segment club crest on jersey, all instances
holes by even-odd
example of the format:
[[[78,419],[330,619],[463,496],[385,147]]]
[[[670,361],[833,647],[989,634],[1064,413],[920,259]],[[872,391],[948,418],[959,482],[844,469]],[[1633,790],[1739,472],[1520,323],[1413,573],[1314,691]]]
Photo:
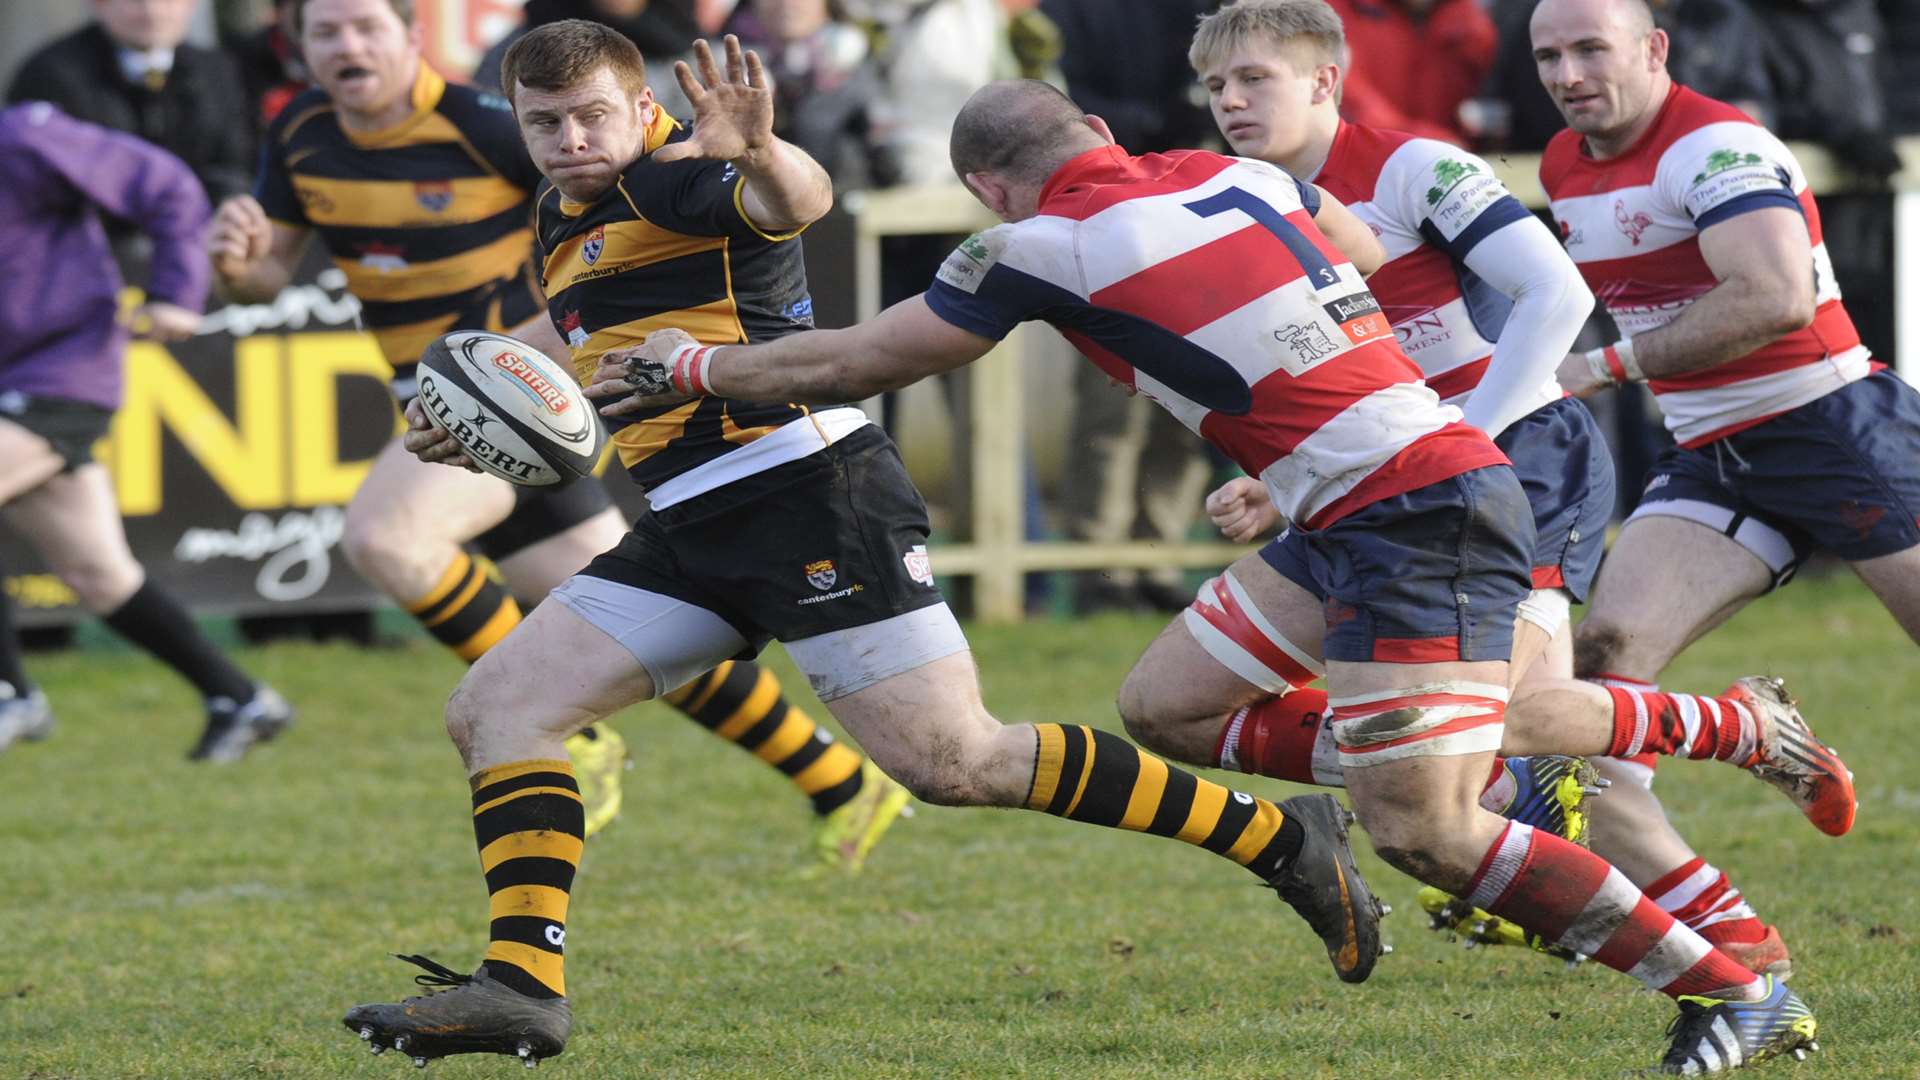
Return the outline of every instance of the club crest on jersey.
[[[903,555],[903,564],[910,578],[921,585],[933,586],[933,575],[930,558],[925,545],[915,545]]]
[[[583,329],[581,316],[578,311],[570,311],[563,314],[559,322],[559,326],[570,346],[574,348],[585,348],[589,335]]]
[[[442,213],[453,204],[454,194],[451,182],[444,180],[418,180],[413,182],[413,190],[416,201],[422,208],[434,213]]]
[[[832,559],[823,559],[804,565],[803,571],[809,584],[819,590],[825,591],[832,588],[837,583],[837,569]]]
[[[1651,217],[1643,211],[1628,212],[1623,200],[1616,200],[1614,207],[1615,222],[1620,231],[1629,238],[1634,247],[1641,245],[1644,232],[1654,224]]]
[[[582,246],[581,255],[583,262],[590,266],[594,265],[604,250],[605,234],[605,226],[596,226],[587,236]]]

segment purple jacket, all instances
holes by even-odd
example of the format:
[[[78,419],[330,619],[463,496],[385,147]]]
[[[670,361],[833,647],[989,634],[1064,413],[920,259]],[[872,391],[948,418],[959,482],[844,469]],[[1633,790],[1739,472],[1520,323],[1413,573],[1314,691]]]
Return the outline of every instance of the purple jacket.
[[[128,336],[115,319],[121,282],[97,209],[131,222],[152,237],[154,248],[148,297],[199,311],[205,303],[211,272],[203,242],[211,211],[201,186],[187,166],[171,154],[137,138],[73,119],[47,103],[29,102],[0,110],[0,390],[82,401],[116,409],[122,393],[122,361]]]

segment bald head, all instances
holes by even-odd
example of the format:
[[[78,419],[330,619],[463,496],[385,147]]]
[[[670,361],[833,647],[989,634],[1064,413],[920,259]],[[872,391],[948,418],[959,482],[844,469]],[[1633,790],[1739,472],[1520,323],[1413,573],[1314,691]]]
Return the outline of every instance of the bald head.
[[[1088,123],[1088,115],[1055,87],[1036,80],[1006,80],[988,84],[973,94],[956,117],[950,139],[950,160],[955,171],[965,183],[969,174],[994,174],[1013,184],[1039,186],[1063,163],[1085,151],[1106,144],[1109,140]]]
[[[1654,29],[1655,21],[1651,7],[1647,0],[1543,0],[1535,7],[1532,19],[1535,26],[1544,18],[1550,21],[1558,21],[1571,17],[1611,26],[1633,36],[1642,36]]]
[[[1571,128],[1585,138],[1589,151],[1602,158],[1623,151],[1654,122],[1672,84],[1666,70],[1668,39],[1656,26],[1645,0],[1542,0],[1531,14],[1530,32],[1533,57],[1542,83]]]

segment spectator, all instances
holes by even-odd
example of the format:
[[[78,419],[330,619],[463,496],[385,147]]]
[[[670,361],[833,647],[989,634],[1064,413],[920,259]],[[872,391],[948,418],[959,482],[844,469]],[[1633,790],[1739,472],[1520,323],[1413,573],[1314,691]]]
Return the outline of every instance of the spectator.
[[[7,96],[9,101],[40,100],[52,102],[72,117],[136,135],[175,154],[191,168],[211,201],[250,190],[253,166],[254,126],[233,121],[236,104],[247,99],[235,65],[225,54],[185,43],[196,0],[93,0],[97,20],[31,55],[18,71]]]
[[[1759,17],[1767,67],[1778,90],[1775,114],[1769,124],[1780,138],[1814,141],[1829,146],[1855,171],[1883,180],[1899,170],[1900,163],[1892,145],[1886,103],[1882,90],[1881,65],[1887,49],[1887,30],[1872,0],[1749,0]]]
[[[1132,539],[1183,543],[1199,512],[1213,468],[1204,444],[1169,413],[1146,398],[1124,394],[1093,364],[1077,363],[1072,367],[1075,407],[1068,437],[1062,505],[1066,533],[1077,541],[1114,543]],[[1075,104],[1107,121],[1121,147],[1138,154],[1217,143],[1214,124],[1186,56],[1196,21],[1217,5],[1211,0],[1042,0],[1041,9],[1060,27],[1065,51],[1060,64]],[[1075,576],[1073,607],[1077,613],[1144,607],[1171,612],[1184,608],[1190,598],[1180,569],[1088,571]]]
[[[736,11],[724,28],[762,56],[775,88],[775,134],[799,146],[828,169],[837,190],[893,185],[900,178],[900,166],[893,147],[885,144],[887,119],[881,79],[863,31],[833,17],[827,0],[750,0]]]
[[[1498,32],[1479,0],[1329,0],[1344,24],[1351,56],[1344,86],[1341,113],[1353,121],[1462,144],[1471,140],[1460,118],[1460,106],[1479,92],[1492,68],[1498,48]]]
[[[1887,96],[1892,130],[1902,134],[1920,133],[1920,81],[1912,77],[1912,65],[1920,54],[1920,5],[1910,0],[1881,0],[1881,13],[1887,28],[1887,57],[1900,59],[1883,63],[1883,83]]]
[[[192,759],[229,762],[291,723],[292,712],[278,694],[249,678],[208,641],[179,602],[151,581],[130,551],[106,470],[91,455],[120,402],[127,329],[116,316],[121,284],[97,210],[138,226],[154,239],[154,255],[147,302],[133,313],[134,330],[169,341],[193,334],[211,277],[202,246],[210,208],[192,174],[179,159],[141,140],[69,118],[49,103],[37,102],[0,110],[0,459],[0,501],[9,522],[93,614],[194,684],[204,698],[207,722]],[[22,672],[17,636],[0,593],[0,747],[17,738],[43,738],[53,727],[47,699]]]
[[[674,62],[689,56],[694,41],[702,37],[693,0],[526,0],[524,22],[487,50],[472,76],[473,84],[484,89],[500,90],[500,68],[507,49],[531,28],[568,19],[584,19],[614,27],[634,42],[646,63],[648,80],[656,100],[670,115],[684,117],[691,111],[672,72]]]
[[[294,10],[299,0],[276,0],[272,8],[272,18],[267,24],[230,42],[229,49],[236,58],[256,123],[263,132],[289,101],[313,83],[299,52],[297,35],[294,31]]]

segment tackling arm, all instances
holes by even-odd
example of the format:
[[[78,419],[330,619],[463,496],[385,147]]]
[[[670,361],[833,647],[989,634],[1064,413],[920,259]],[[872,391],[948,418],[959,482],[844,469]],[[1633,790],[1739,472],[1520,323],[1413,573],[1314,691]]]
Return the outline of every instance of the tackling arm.
[[[667,401],[705,394],[737,399],[825,404],[853,401],[906,386],[927,377],[964,366],[988,352],[996,342],[951,325],[932,311],[922,296],[894,305],[871,321],[848,329],[806,331],[760,345],[705,347],[680,330],[656,331],[639,349],[611,353],[603,358],[586,395],[606,403],[601,412],[615,417]]]

